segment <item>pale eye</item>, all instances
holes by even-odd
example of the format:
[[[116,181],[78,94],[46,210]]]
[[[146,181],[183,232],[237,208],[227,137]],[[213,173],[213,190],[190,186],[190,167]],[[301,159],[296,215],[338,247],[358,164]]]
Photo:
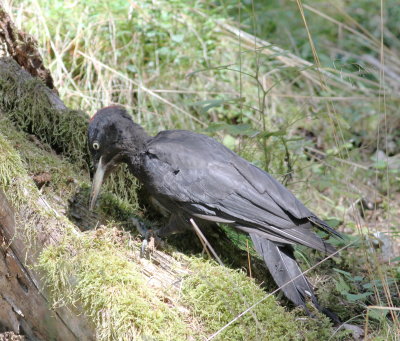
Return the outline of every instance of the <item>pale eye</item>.
[[[95,141],[92,146],[93,146],[94,151],[95,150],[97,150],[101,147],[100,146],[99,142]]]

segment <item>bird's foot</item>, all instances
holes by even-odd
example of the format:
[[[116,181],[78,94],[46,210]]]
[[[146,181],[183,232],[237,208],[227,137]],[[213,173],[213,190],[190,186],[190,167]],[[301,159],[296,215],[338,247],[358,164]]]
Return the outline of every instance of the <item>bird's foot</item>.
[[[146,256],[155,251],[158,247],[164,248],[164,243],[159,236],[159,232],[162,229],[156,229],[148,228],[144,222],[134,217],[131,217],[131,223],[135,226],[142,237],[144,242],[142,242],[140,255],[142,258]]]
[[[156,247],[159,243],[158,242],[159,239],[161,241],[152,228],[148,228],[144,222],[134,217],[131,217],[131,221],[132,223],[136,228],[142,237],[143,238],[143,242],[142,242],[140,255],[142,258],[146,256],[150,253],[155,251]]]
[[[141,248],[141,256],[142,258],[147,256],[155,251],[158,247],[163,246],[163,242],[157,234],[157,230],[155,231],[151,229],[147,230],[146,236],[143,241]]]

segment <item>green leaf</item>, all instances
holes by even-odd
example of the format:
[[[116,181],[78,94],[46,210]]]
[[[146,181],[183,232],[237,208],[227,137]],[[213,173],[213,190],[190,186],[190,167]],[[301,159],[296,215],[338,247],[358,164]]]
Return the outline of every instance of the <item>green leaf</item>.
[[[226,135],[223,140],[223,144],[228,148],[230,149],[234,149],[236,141],[235,138],[230,135]]]
[[[333,270],[341,274],[345,275],[348,279],[352,279],[352,276],[350,272],[345,271],[335,268],[333,268]]]
[[[223,99],[218,99],[201,101],[193,103],[194,106],[196,106],[200,107],[200,113],[203,114],[205,113],[209,110],[215,107],[218,107],[228,103],[243,102],[245,101],[245,97],[235,97],[237,98]]]
[[[370,289],[374,287],[381,288],[383,287],[383,284],[381,280],[374,280],[369,283],[366,283],[361,286],[365,289]],[[390,285],[394,283],[396,281],[392,278],[389,278],[389,277],[385,280],[385,284]]]
[[[374,293],[372,292],[364,292],[366,293],[358,294],[352,294],[348,293],[345,295],[347,300],[351,302],[354,302],[359,300],[363,300],[368,297],[372,295]]]
[[[382,170],[387,168],[388,164],[385,160],[380,160],[378,161],[374,163],[373,163],[372,167],[376,168],[374,169]]]
[[[223,122],[213,122],[209,124],[207,128],[203,130],[205,132],[214,133],[218,131],[222,131],[222,130],[226,129],[227,123]]]
[[[133,73],[137,73],[138,72],[136,67],[135,66],[130,64],[131,65],[127,65],[126,68],[127,70]]]
[[[168,47],[164,46],[162,47],[158,49],[157,48],[157,52],[161,55],[167,55],[171,53],[171,49]]]
[[[369,311],[368,316],[369,316],[374,319],[380,321],[384,319],[388,313],[389,311],[389,309],[375,309],[371,308]]]
[[[326,219],[325,221],[331,228],[335,228],[342,224],[342,220],[341,220],[337,218],[329,218],[331,219]]]
[[[342,277],[339,277],[339,279],[336,283],[336,289],[343,295],[349,294],[348,293],[350,289],[350,286],[344,281]]]
[[[245,136],[254,136],[260,133],[259,132],[259,131],[252,128],[251,125],[247,124],[239,124],[235,125],[227,125],[227,131],[232,135],[236,136],[240,135]]]
[[[265,131],[267,132],[263,132],[259,135],[261,136],[259,137],[268,138],[272,136],[283,136],[287,134],[287,132],[282,130],[277,131],[269,132]]]
[[[352,280],[359,282],[363,280],[365,278],[362,276],[356,276],[352,278],[354,279]]]
[[[184,40],[184,35],[182,34],[175,34],[171,35],[171,40],[175,42],[180,43]]]

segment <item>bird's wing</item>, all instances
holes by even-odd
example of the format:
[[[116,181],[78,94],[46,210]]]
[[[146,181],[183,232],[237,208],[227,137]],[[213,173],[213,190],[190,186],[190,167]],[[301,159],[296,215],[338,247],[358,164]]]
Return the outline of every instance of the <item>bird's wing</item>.
[[[165,131],[156,136],[148,145],[145,167],[148,177],[146,183],[151,187],[151,191],[157,193],[161,196],[173,201],[190,214],[200,216],[204,219],[221,219],[229,221],[245,228],[256,228],[267,238],[269,234],[277,240],[303,244],[318,249],[326,249],[320,238],[310,231],[309,218],[319,219],[301,203],[293,194],[270,175],[246,161],[213,139],[204,135],[186,131]]]

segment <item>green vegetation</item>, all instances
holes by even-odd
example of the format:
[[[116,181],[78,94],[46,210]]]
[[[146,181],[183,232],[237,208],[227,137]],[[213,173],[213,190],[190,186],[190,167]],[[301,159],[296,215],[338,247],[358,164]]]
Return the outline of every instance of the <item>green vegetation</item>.
[[[25,193],[25,187],[32,189],[34,189],[33,184],[26,180],[27,174],[23,163],[19,155],[10,144],[4,135],[0,133],[0,188],[3,189],[9,193],[9,200],[18,208],[22,203],[26,202]],[[37,191],[33,190],[31,194],[37,197]]]
[[[0,92],[1,96],[0,109],[7,114],[7,116],[21,128],[26,131],[33,134],[44,143],[47,143],[57,151],[62,153],[73,161],[81,165],[85,162],[88,163],[88,149],[86,139],[86,130],[88,117],[82,112],[66,109],[55,110],[49,97],[43,96],[43,90],[45,86],[40,80],[34,79],[23,79],[18,71],[19,66],[15,63],[15,67],[9,69],[5,68],[0,68]]]
[[[95,323],[98,340],[129,339],[152,337],[158,340],[170,340],[172,334],[175,340],[201,339],[222,327],[245,308],[260,300],[265,296],[265,292],[242,272],[228,269],[206,260],[175,253],[176,261],[172,267],[183,269],[182,264],[187,270],[179,288],[156,289],[149,283],[150,279],[144,274],[143,265],[137,259],[139,246],[119,231],[110,228],[88,233],[82,236],[69,235],[58,245],[47,249],[41,254],[39,267],[46,273],[46,278],[56,306],[62,305],[82,307],[84,313]],[[296,340],[315,340],[331,335],[331,325],[327,318],[318,314],[318,319],[309,319],[300,323],[296,320],[296,315],[286,311],[276,303],[275,299],[271,296],[256,307],[252,312],[229,327],[216,339],[248,340],[275,339]],[[339,339],[349,332],[340,332],[335,339]]]
[[[122,1],[82,1],[67,7],[64,1],[36,0],[32,2],[17,1],[12,8],[17,26],[35,36],[51,70],[61,97],[67,105],[93,114],[100,107],[114,103],[122,104],[130,109],[135,120],[152,133],[165,129],[191,129],[211,135],[284,182],[315,212],[350,236],[339,248],[354,243],[337,258],[322,264],[311,276],[322,302],[346,320],[362,327],[368,322],[367,332],[372,339],[393,339],[400,327],[398,313],[393,308],[400,306],[398,283],[400,279],[399,245],[400,139],[399,101],[399,30],[396,20],[399,13],[398,0],[385,1],[382,12],[378,1],[310,1],[300,7],[294,1],[244,1],[240,8],[237,1],[219,1],[208,5],[203,1],[164,0],[132,2]],[[86,117],[81,111],[67,111],[61,115],[48,109],[48,104],[35,98],[35,89],[43,85],[36,81],[26,83],[26,89],[15,89],[12,75],[4,75],[0,69],[0,107],[15,124],[38,137],[43,145],[34,152],[29,152],[29,143],[14,141],[6,123],[2,124],[0,134],[0,183],[8,189],[17,184],[20,174],[34,175],[44,171],[52,172],[54,179],[44,191],[57,193],[66,189],[71,197],[80,185],[88,187],[86,133]],[[57,299],[63,298],[68,304],[84,300],[86,312],[99,324],[98,308],[108,307],[112,313],[107,321],[121,327],[120,310],[113,306],[132,301],[130,293],[115,297],[89,296],[84,284],[113,287],[115,281],[125,278],[143,300],[148,300],[150,293],[143,289],[137,265],[125,259],[122,251],[110,251],[111,257],[99,250],[92,236],[76,244],[79,251],[74,259],[75,269],[64,261],[71,255],[66,243],[72,237],[66,236],[64,242],[45,251],[41,259]],[[185,277],[183,293],[193,318],[199,323],[199,335],[210,335],[262,296],[262,292],[252,280],[245,280],[242,273],[221,268],[208,263],[193,262],[193,273]],[[297,329],[282,330],[282,315],[294,329],[293,314],[285,312],[271,300],[264,301],[225,333],[228,339],[256,338],[266,332],[295,339],[328,338],[330,330],[325,322],[313,327],[296,321]],[[126,221],[130,212],[139,215],[135,180],[122,171],[108,181],[99,210],[109,218]],[[161,300],[152,297],[150,301],[160,309],[159,323],[169,326],[173,316],[183,318],[180,311],[172,309],[169,317]],[[300,247],[296,253],[306,269],[320,260],[320,256]],[[56,278],[55,263],[69,273],[76,269],[78,284],[68,278]],[[98,278],[102,268],[105,272],[113,263],[121,273],[110,272],[111,280]],[[378,231],[390,237],[392,252],[387,253],[389,246],[372,235]],[[177,324],[174,333],[183,339],[188,335],[187,326]],[[50,152],[44,152],[47,144],[63,155],[64,161]],[[98,328],[103,338],[112,337],[112,329]],[[140,325],[133,323],[131,333],[144,334]],[[229,235],[245,249],[244,238]],[[210,318],[214,308],[221,312],[220,319]],[[132,312],[136,319],[155,318]],[[68,177],[79,178],[78,184],[68,183]],[[99,244],[109,248],[109,241],[103,239]],[[218,283],[218,276],[224,276],[226,283]],[[228,309],[225,303],[232,295],[232,302]],[[206,304],[214,299],[218,308]],[[87,263],[85,258],[93,260],[94,268]],[[367,308],[381,305],[385,310]],[[300,11],[304,10],[306,27]]]
[[[10,124],[14,123],[26,132],[34,135],[30,143],[35,142],[40,144],[61,154],[71,162],[75,164],[75,172],[80,168],[82,172],[87,172],[91,162],[87,144],[87,132],[88,118],[86,114],[80,111],[65,109],[55,109],[49,97],[42,95],[45,86],[39,79],[21,79],[16,62],[12,69],[0,68],[0,109],[6,116],[1,120],[5,131],[11,129]],[[67,182],[72,183],[74,176],[66,169],[70,166],[59,168],[58,159],[49,152],[45,154],[41,151],[35,154],[31,154],[28,141],[21,139],[21,153],[25,157],[32,175],[47,172],[51,173],[52,183]],[[114,193],[127,202],[136,202],[136,180],[123,169],[111,176],[111,181],[106,182],[106,188]],[[16,133],[12,132],[10,138]],[[39,168],[34,166],[40,164]]]
[[[250,312],[219,334],[217,340],[308,340],[327,339],[332,334],[329,319],[318,312],[315,320],[309,320],[305,323],[299,323],[295,314],[290,314],[276,304],[275,298],[271,296],[265,299],[266,293],[253,281],[248,279],[247,275],[241,271],[230,270],[212,263],[200,259],[191,261],[189,269],[194,272],[187,276],[182,288],[183,300],[201,320],[206,321],[206,331],[209,335],[223,327],[242,312],[244,307],[249,307],[257,302],[262,301]],[[335,337],[339,339],[348,333],[342,332]]]

